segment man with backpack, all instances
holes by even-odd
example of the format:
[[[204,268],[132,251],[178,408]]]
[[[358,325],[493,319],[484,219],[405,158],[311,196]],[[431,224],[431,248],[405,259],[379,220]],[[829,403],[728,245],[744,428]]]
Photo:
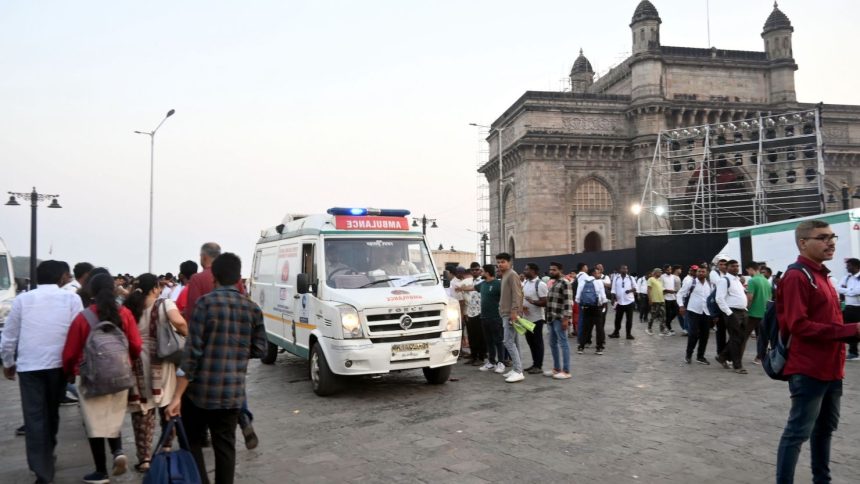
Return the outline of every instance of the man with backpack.
[[[777,291],[776,310],[780,334],[787,338],[788,356],[782,374],[788,379],[791,398],[791,407],[786,425],[778,446],[776,472],[777,483],[792,483],[802,444],[811,437],[810,448],[813,482],[831,482],[829,466],[831,437],[838,425],[845,363],[845,342],[856,341],[860,333],[860,324],[844,324],[838,296],[828,278],[829,270],[822,264],[834,257],[837,237],[826,221],[810,220],[799,223],[795,231],[795,241],[800,253],[796,263],[789,267],[782,277]]]
[[[591,268],[587,276],[580,278],[575,298],[575,302],[579,305],[583,313],[583,327],[577,353],[582,354],[584,350],[584,343],[590,339],[593,328],[597,327],[597,341],[595,354],[602,355],[605,347],[605,336],[603,314],[605,310],[604,305],[607,301],[604,284],[602,280],[595,277],[599,272],[597,268]]]
[[[711,312],[708,307],[707,300],[712,291],[706,268],[693,265],[690,270],[695,272],[695,277],[684,282],[678,296],[680,314],[688,321],[688,340],[684,362],[690,365],[694,349],[698,346],[696,362],[703,365],[711,365],[705,357],[705,353],[709,337]]]
[[[724,318],[729,340],[721,353],[714,359],[728,370],[728,362],[731,361],[735,372],[739,374],[748,374],[747,370],[743,368],[742,354],[748,321],[747,306],[748,302],[745,290],[739,276],[739,263],[735,260],[731,260],[726,263],[727,274],[716,282],[716,302]]]

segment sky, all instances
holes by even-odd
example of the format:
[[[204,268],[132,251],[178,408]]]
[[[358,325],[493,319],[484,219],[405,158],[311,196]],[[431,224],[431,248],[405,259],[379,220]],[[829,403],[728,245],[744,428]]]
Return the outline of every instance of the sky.
[[[430,245],[476,251],[476,166],[484,140],[470,123],[489,124],[527,90],[559,90],[581,48],[600,74],[630,55],[629,22],[638,0],[575,1],[269,1],[89,2],[3,0],[0,11],[0,193],[30,191],[60,195],[61,210],[38,210],[38,257],[103,265],[115,272],[141,273],[147,270],[150,139],[132,132],[153,130],[170,108],[177,111],[157,132],[155,150],[154,273],[177,272],[181,261],[197,259],[201,243],[214,240],[242,257],[247,271],[260,230],[278,224],[286,213],[321,213],[333,206],[404,208],[437,220],[439,229],[427,229]],[[857,58],[859,3],[847,0],[783,0],[779,5],[792,21],[798,100],[860,105]],[[716,0],[710,2],[710,45],[725,49],[764,50],[760,31],[773,6],[769,0]],[[708,47],[706,0],[652,0],[662,16],[661,41],[664,45]],[[0,206],[0,234],[14,255],[29,255],[30,213],[25,203],[19,207]]]

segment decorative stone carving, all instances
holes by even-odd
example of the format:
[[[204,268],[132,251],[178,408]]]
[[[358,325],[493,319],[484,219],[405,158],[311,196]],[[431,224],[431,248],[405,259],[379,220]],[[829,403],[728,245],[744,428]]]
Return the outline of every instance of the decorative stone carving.
[[[602,117],[594,117],[566,116],[561,119],[563,129],[567,132],[571,132],[593,134],[593,133],[604,134],[615,134],[624,132],[624,128],[610,118]]]
[[[847,125],[837,125],[826,125],[821,127],[821,131],[825,142],[849,142],[849,133]]]

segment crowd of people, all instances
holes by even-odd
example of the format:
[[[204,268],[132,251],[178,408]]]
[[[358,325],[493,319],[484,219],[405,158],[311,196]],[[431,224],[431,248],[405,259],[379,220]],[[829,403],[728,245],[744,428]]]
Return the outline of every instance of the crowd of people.
[[[833,280],[823,263],[833,258],[837,237],[826,222],[815,220],[799,223],[794,234],[799,252],[798,261],[776,275],[766,264],[752,261],[743,265],[727,256],[717,256],[711,263],[703,261],[688,267],[685,276],[681,265],[665,265],[640,276],[629,273],[626,265],[607,275],[601,263],[591,267],[583,263],[565,276],[563,264],[552,261],[544,278],[536,264],[528,262],[520,276],[513,271],[509,253],[497,254],[495,266],[472,263],[468,271],[463,267],[456,267],[449,291],[459,301],[467,324],[463,345],[469,347],[469,363],[481,370],[503,374],[507,383],[523,382],[526,374],[539,374],[556,379],[571,379],[569,338],[576,338],[578,355],[595,340],[595,355],[603,355],[606,347],[605,322],[610,305],[615,310],[614,329],[607,337],[620,339],[623,320],[626,339],[633,340],[633,310],[638,309],[640,322],[646,324],[645,335],[666,337],[675,336],[674,321],[687,341],[683,362],[691,365],[694,351],[697,364],[711,365],[705,355],[711,332],[716,334],[715,362],[739,374],[747,374],[743,359],[748,341],[756,334],[756,351],[752,362],[759,366],[780,341],[788,354],[781,376],[790,383],[791,409],[777,452],[777,483],[794,482],[794,472],[802,444],[811,438],[811,465],[814,482],[830,482],[829,458],[831,435],[837,428],[845,360],[857,361],[860,332],[860,259],[845,259],[847,274],[842,281]],[[532,357],[532,367],[523,369],[516,323],[522,317],[535,324],[525,337]],[[543,370],[544,348],[543,327],[547,325],[553,368]],[[778,326],[778,341],[769,340],[767,316]]]
[[[200,265],[190,260],[180,264],[178,277],[145,273],[132,278],[129,274],[111,275],[108,270],[83,261],[72,268],[65,262],[52,260],[41,262],[37,268],[37,288],[18,295],[6,320],[0,343],[5,378],[19,381],[24,424],[18,431],[24,435],[28,466],[40,484],[54,481],[60,403],[78,403],[95,469],[83,477],[84,483],[107,483],[130,468],[120,434],[126,415],[130,413],[137,460],[134,469],[144,474],[149,469],[157,419],[163,432],[169,419],[181,416],[202,483],[209,482],[201,448],[212,445],[215,456],[215,483],[232,483],[235,469],[235,429],[240,426],[248,449],[259,445],[245,395],[245,376],[249,358],[261,358],[267,345],[261,308],[247,297],[241,278],[241,260],[233,253],[222,253],[217,243],[205,243],[200,250]],[[173,434],[167,438],[167,448],[172,447]],[[112,461],[109,468],[107,450]]]

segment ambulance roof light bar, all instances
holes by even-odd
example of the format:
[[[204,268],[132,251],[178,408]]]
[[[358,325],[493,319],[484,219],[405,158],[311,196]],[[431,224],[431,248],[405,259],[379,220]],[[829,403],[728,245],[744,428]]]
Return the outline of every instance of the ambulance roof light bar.
[[[328,215],[333,215],[364,216],[368,215],[394,217],[405,217],[409,216],[411,212],[409,210],[397,209],[384,209],[335,207],[327,210]]]

